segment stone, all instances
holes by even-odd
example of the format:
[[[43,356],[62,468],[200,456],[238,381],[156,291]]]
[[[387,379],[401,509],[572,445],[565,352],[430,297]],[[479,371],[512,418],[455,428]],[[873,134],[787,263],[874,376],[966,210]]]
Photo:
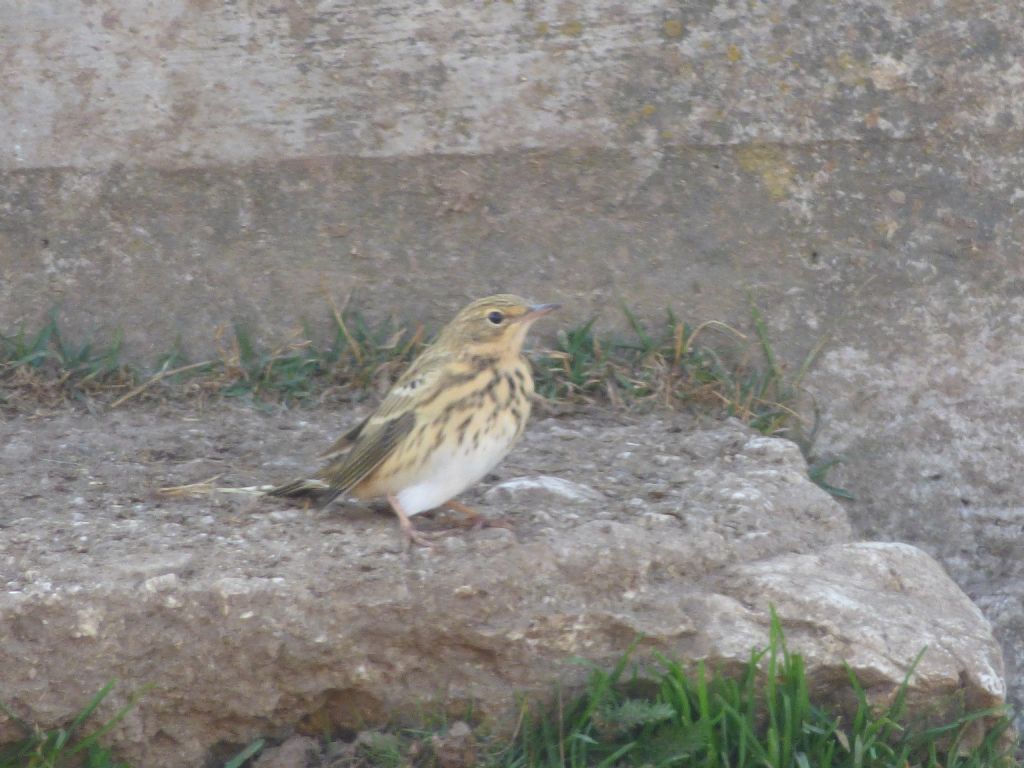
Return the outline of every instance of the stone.
[[[922,550],[906,544],[862,542],[830,546],[815,554],[784,556],[730,568],[716,582],[721,591],[744,605],[771,602],[788,631],[787,642],[798,648],[809,642],[816,647],[814,672],[820,687],[841,688],[845,673],[836,661],[844,658],[865,680],[884,681],[891,698],[907,670],[906,660],[924,652],[911,683],[911,706],[922,707],[951,693],[945,670],[962,666],[964,703],[972,709],[988,708],[1004,700],[1006,691],[1000,654],[989,624],[980,610],[955,584],[941,566]],[[813,617],[809,623],[801,626],[800,616]],[[915,625],[922,633],[908,630]]]
[[[516,497],[521,498],[537,497],[552,502],[576,502],[595,501],[601,499],[601,495],[588,486],[580,483],[574,483],[561,478],[544,475],[529,477],[515,478],[497,484],[489,489],[485,498],[490,502],[506,501]]]
[[[320,754],[319,745],[315,740],[307,736],[292,736],[277,746],[264,749],[254,761],[253,768],[307,768],[310,759]]]
[[[18,715],[45,728],[64,722],[112,676],[121,681],[99,714],[109,713],[144,684],[156,685],[108,736],[126,761],[155,768],[201,763],[217,745],[245,745],[266,734],[313,723],[353,731],[437,709],[455,719],[469,709],[498,728],[514,726],[518,694],[548,699],[557,683],[571,689],[587,676],[574,656],[611,666],[639,635],[638,659],[655,650],[688,663],[704,658],[712,668],[733,669],[767,641],[771,606],[780,615],[790,648],[804,654],[816,690],[836,688],[848,661],[875,702],[890,698],[922,646],[929,646],[911,683],[912,701],[947,702],[957,693],[972,706],[996,705],[1004,696],[1000,650],[983,615],[926,553],[905,544],[855,543],[843,508],[807,478],[805,463],[792,442],[756,435],[733,421],[700,428],[686,415],[661,413],[624,419],[595,412],[572,419],[538,419],[491,480],[462,497],[483,514],[510,518],[516,529],[451,534],[458,546],[404,552],[393,515],[351,503],[315,511],[213,490],[199,497],[161,496],[154,489],[211,477],[219,467],[223,486],[243,488],[280,480],[278,456],[313,457],[341,426],[317,419],[291,430],[280,429],[295,419],[291,411],[264,412],[223,404],[191,421],[184,452],[188,462],[139,461],[180,438],[183,413],[134,411],[14,419],[1,425],[5,435],[57,446],[36,471],[55,476],[71,457],[86,470],[45,495],[12,502],[25,474],[19,466],[1,465],[0,602],[0,666],[5,703]],[[491,492],[517,478],[554,477],[595,494],[573,500],[535,488],[523,495]],[[454,726],[439,744],[453,767],[468,754]],[[658,476],[684,462],[694,470],[688,484],[667,483]],[[438,530],[447,518],[416,518],[424,530]],[[625,449],[650,472],[616,462]],[[12,723],[0,721],[0,743],[18,735]],[[82,495],[88,517],[65,503]],[[285,508],[301,510],[297,517],[272,514]]]
[[[457,721],[448,728],[444,734],[434,734],[431,739],[431,748],[439,768],[471,768],[477,764],[477,753],[476,744],[469,725],[462,721]]]

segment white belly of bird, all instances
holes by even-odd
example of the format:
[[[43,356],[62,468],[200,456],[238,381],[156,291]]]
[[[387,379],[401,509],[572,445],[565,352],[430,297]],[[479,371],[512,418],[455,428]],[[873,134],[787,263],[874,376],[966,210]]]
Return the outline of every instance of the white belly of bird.
[[[479,481],[505,457],[518,436],[510,421],[506,429],[493,434],[490,439],[481,440],[475,450],[469,440],[462,445],[449,448],[439,448],[430,459],[421,480],[400,490],[396,495],[405,513],[410,516],[439,507]]]

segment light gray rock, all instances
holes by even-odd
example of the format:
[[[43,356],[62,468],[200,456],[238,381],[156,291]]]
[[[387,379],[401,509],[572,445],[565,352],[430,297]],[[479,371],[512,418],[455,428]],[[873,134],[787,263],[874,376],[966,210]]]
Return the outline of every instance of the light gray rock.
[[[547,475],[538,475],[533,477],[513,478],[497,484],[489,489],[485,497],[488,502],[499,502],[519,498],[538,498],[566,502],[592,502],[602,499],[601,495],[588,486]]]
[[[814,660],[822,665],[814,674],[834,675],[828,688],[842,688],[843,674],[840,665],[824,661],[844,659],[866,680],[888,680],[890,696],[897,690],[891,685],[906,673],[906,660],[925,650],[913,679],[910,699],[920,707],[949,693],[948,669],[960,667],[964,672],[963,689],[969,708],[990,707],[1006,695],[998,646],[981,611],[951,580],[940,565],[920,549],[901,543],[859,543],[831,546],[816,554],[786,556],[730,568],[717,582],[722,591],[745,606],[769,600],[775,605],[783,624],[791,622],[788,639],[799,647],[808,641],[817,646]],[[803,625],[800,617],[814,617]]]
[[[267,748],[259,754],[258,758],[254,761],[253,768],[306,768],[310,763],[310,759],[319,755],[321,749],[315,740],[307,736],[292,736],[276,747]]]
[[[1012,701],[1019,705],[1024,695],[1024,518],[1019,479],[1024,453],[1019,426],[1024,423],[1024,404],[1019,395],[1019,382],[1024,380],[1024,337],[1021,333],[1024,302],[1011,295],[994,296],[986,309],[950,298],[947,293],[922,291],[912,312],[921,319],[916,327],[893,323],[891,331],[908,342],[884,351],[859,344],[844,345],[827,352],[811,379],[823,405],[823,428],[818,444],[844,459],[830,477],[837,484],[850,489],[857,499],[846,508],[859,536],[916,543],[943,563],[950,575],[985,610],[1003,646]],[[963,290],[965,275],[953,281]]]
[[[135,412],[17,420],[2,426],[9,435],[61,435],[39,470],[56,482],[71,461],[79,470],[45,497],[29,498],[3,511],[0,562],[1,689],[15,713],[46,726],[63,721],[111,676],[123,681],[109,707],[143,684],[156,685],[111,735],[128,759],[154,768],[198,763],[214,744],[247,744],[255,737],[308,720],[353,728],[437,706],[458,717],[472,701],[474,712],[512,724],[517,692],[548,696],[554,683],[579,684],[586,671],[571,661],[576,655],[609,665],[641,634],[640,659],[653,648],[688,661],[706,658],[713,666],[733,669],[767,641],[769,605],[777,607],[792,649],[805,653],[811,678],[825,690],[843,678],[846,658],[877,701],[892,695],[917,651],[930,646],[912,683],[914,696],[933,702],[958,691],[976,706],[994,704],[1003,694],[1000,652],[981,613],[926,554],[908,545],[853,544],[843,509],[810,481],[794,444],[754,435],[733,422],[700,429],[688,418],[667,413],[631,419],[604,415],[534,422],[522,445],[499,468],[495,488],[515,478],[555,477],[593,493],[569,502],[558,493],[495,494],[484,485],[466,496],[483,514],[512,518],[516,530],[457,534],[433,551],[402,553],[394,518],[351,506],[281,517],[281,504],[223,492],[194,498],[153,496],[154,487],[205,478],[214,464],[225,468],[224,485],[255,486],[281,454],[312,457],[339,425],[307,423],[294,429],[293,413],[263,414],[228,406],[193,420]],[[17,466],[0,466],[0,498],[11,499],[22,478]],[[138,461],[158,448],[174,452],[183,441],[178,463]],[[65,497],[85,497],[88,516],[68,507]],[[691,471],[685,480],[663,477],[685,466]],[[15,735],[8,722],[0,725],[0,742]],[[426,529],[445,525],[440,519],[418,521]]]

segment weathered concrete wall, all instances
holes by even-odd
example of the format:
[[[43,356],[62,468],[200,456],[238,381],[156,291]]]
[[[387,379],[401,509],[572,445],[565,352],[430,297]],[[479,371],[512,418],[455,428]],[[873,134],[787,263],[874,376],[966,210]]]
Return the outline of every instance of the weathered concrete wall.
[[[196,352],[212,344],[213,326],[241,316],[277,334],[303,313],[326,314],[316,295],[324,285],[369,307],[441,319],[468,296],[499,287],[546,295],[556,289],[583,318],[617,295],[654,311],[670,304],[700,317],[733,316],[748,285],[763,286],[769,298],[801,288],[806,294],[786,303],[801,317],[773,319],[798,333],[825,305],[820,292],[851,288],[877,274],[870,293],[888,293],[925,272],[954,276],[965,263],[1006,276],[1003,260],[1019,256],[1019,132],[1023,124],[1024,42],[1011,32],[1024,24],[1020,4],[704,3],[457,3],[396,1],[388,4],[32,3],[3,11],[0,110],[2,189],[0,328],[33,321],[59,301],[71,326],[123,327],[137,355],[165,349],[177,335]]]
[[[35,3],[0,10],[0,329],[34,323],[56,302],[82,335],[122,327],[131,353],[150,358],[179,338],[195,356],[211,347],[216,326],[243,318],[277,340],[300,319],[325,317],[324,290],[370,311],[441,320],[467,298],[498,289],[567,302],[566,323],[603,311],[611,320],[618,297],[653,317],[670,304],[690,320],[743,321],[747,289],[753,287],[786,354],[795,362],[826,332],[833,340],[810,380],[825,416],[820,446],[846,455],[836,480],[859,495],[849,514],[865,534],[914,541],[938,556],[995,621],[1017,697],[1024,691],[1024,509],[1021,489],[1024,352],[1024,4],[1011,2],[699,2],[479,3],[397,0],[359,4]]]
[[[940,3],[722,2],[530,2],[458,3],[450,0],[312,3],[136,2],[121,3],[32,3],[5,10],[3,152],[5,167],[106,167],[119,163],[188,167],[330,155],[373,157],[490,153],[507,149],[635,145],[634,153],[654,155],[663,144],[712,145],[765,141],[791,144],[913,138],[929,133],[998,132],[1022,127],[1020,5],[1001,1]]]

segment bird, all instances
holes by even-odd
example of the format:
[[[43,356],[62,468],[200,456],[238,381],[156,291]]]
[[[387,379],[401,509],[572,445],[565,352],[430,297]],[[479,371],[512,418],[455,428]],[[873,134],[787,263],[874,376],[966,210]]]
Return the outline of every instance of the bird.
[[[561,307],[557,304],[532,304],[514,294],[498,294],[479,299],[464,307],[396,381],[374,412],[339,438],[322,456],[328,462],[311,477],[297,479],[265,492],[272,497],[309,498],[322,507],[343,493],[359,499],[386,498],[398,519],[406,549],[412,544],[433,546],[429,536],[417,530],[410,519],[417,514],[443,506],[466,515],[475,528],[487,524],[483,517],[454,498],[486,476],[508,453],[524,432],[535,391],[530,365],[521,350],[532,323]]]

